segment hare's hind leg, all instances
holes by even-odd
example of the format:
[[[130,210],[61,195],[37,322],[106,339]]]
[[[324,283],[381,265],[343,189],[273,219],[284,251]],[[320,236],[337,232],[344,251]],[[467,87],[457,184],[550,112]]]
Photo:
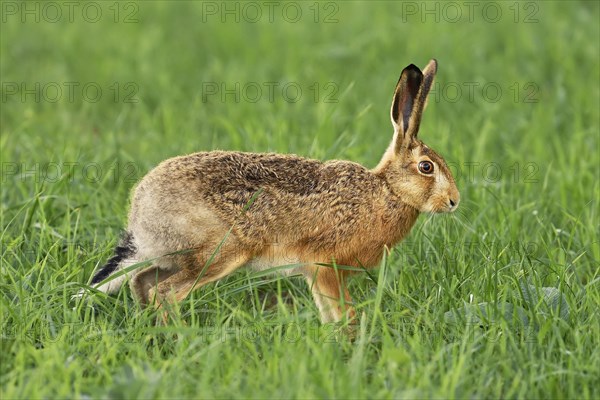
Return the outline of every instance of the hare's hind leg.
[[[161,282],[179,271],[176,269],[163,269],[159,266],[153,266],[138,273],[131,279],[130,284],[131,289],[134,296],[140,303],[142,306],[146,306],[153,300],[150,295],[150,290]]]
[[[174,304],[181,302],[184,299],[194,290],[199,288],[204,285],[218,280],[228,275],[245,264],[249,260],[250,255],[239,251],[239,247],[228,245],[221,249],[216,257],[212,261],[210,257],[198,256],[195,263],[190,268],[183,268],[162,280],[154,287],[150,289],[150,300],[154,299],[154,304],[157,309],[165,308],[162,318],[163,322],[167,322],[168,316],[168,312]]]
[[[309,270],[306,275],[306,279],[311,290],[316,304],[320,313],[322,323],[339,322],[345,319],[351,323],[355,322],[355,311],[352,305],[352,300],[346,286],[345,275],[341,272],[329,267],[317,266]]]

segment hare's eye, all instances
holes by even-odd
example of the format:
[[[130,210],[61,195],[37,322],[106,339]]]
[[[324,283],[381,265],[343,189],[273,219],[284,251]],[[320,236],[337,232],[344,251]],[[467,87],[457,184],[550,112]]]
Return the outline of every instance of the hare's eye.
[[[433,173],[434,169],[433,163],[429,161],[421,161],[418,165],[418,167],[419,171],[425,174],[429,174]]]

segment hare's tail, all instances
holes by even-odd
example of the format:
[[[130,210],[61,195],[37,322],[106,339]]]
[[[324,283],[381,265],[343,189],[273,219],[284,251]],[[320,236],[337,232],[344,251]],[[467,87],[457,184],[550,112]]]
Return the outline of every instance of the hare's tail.
[[[93,277],[91,283],[92,286],[96,285],[112,275],[117,273],[124,268],[137,262],[136,258],[137,248],[132,232],[125,231],[122,236],[119,243],[114,250],[114,254],[101,269],[98,270]],[[106,293],[114,293],[120,288],[127,277],[127,274],[123,274],[95,288]]]

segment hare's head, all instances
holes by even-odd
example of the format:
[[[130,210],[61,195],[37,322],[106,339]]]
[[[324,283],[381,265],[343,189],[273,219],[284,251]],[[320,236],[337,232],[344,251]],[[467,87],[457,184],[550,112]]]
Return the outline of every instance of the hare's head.
[[[391,110],[391,117],[394,128],[393,140],[375,171],[385,178],[393,193],[397,195],[401,200],[422,212],[450,212],[456,210],[459,202],[460,196],[451,172],[442,157],[418,139],[417,135],[426,100],[434,79],[437,68],[436,60],[431,60],[422,72],[419,68],[411,64],[402,71],[394,93]]]

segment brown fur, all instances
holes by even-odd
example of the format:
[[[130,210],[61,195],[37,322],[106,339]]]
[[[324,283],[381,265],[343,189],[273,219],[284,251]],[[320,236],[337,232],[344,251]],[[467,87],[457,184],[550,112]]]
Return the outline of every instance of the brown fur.
[[[145,176],[134,191],[128,227],[135,240],[137,262],[158,257],[151,267],[134,274],[131,283],[134,295],[144,304],[155,302],[157,307],[184,299],[191,291],[207,283],[218,280],[246,264],[256,268],[295,264],[288,272],[304,275],[310,286],[324,322],[355,318],[345,280],[350,271],[324,265],[363,267],[369,268],[378,265],[384,252],[407,236],[421,211],[438,212],[453,211],[458,203],[459,197],[453,178],[442,158],[416,138],[421,115],[436,69],[436,62],[431,60],[423,74],[414,66],[407,67],[402,74],[393,97],[392,120],[395,130],[394,139],[377,167],[371,171],[353,162],[337,160],[322,162],[291,155],[216,151],[196,153],[166,160]],[[427,175],[419,172],[418,165],[423,159],[435,163],[435,174]],[[450,199],[456,204],[450,208]]]

